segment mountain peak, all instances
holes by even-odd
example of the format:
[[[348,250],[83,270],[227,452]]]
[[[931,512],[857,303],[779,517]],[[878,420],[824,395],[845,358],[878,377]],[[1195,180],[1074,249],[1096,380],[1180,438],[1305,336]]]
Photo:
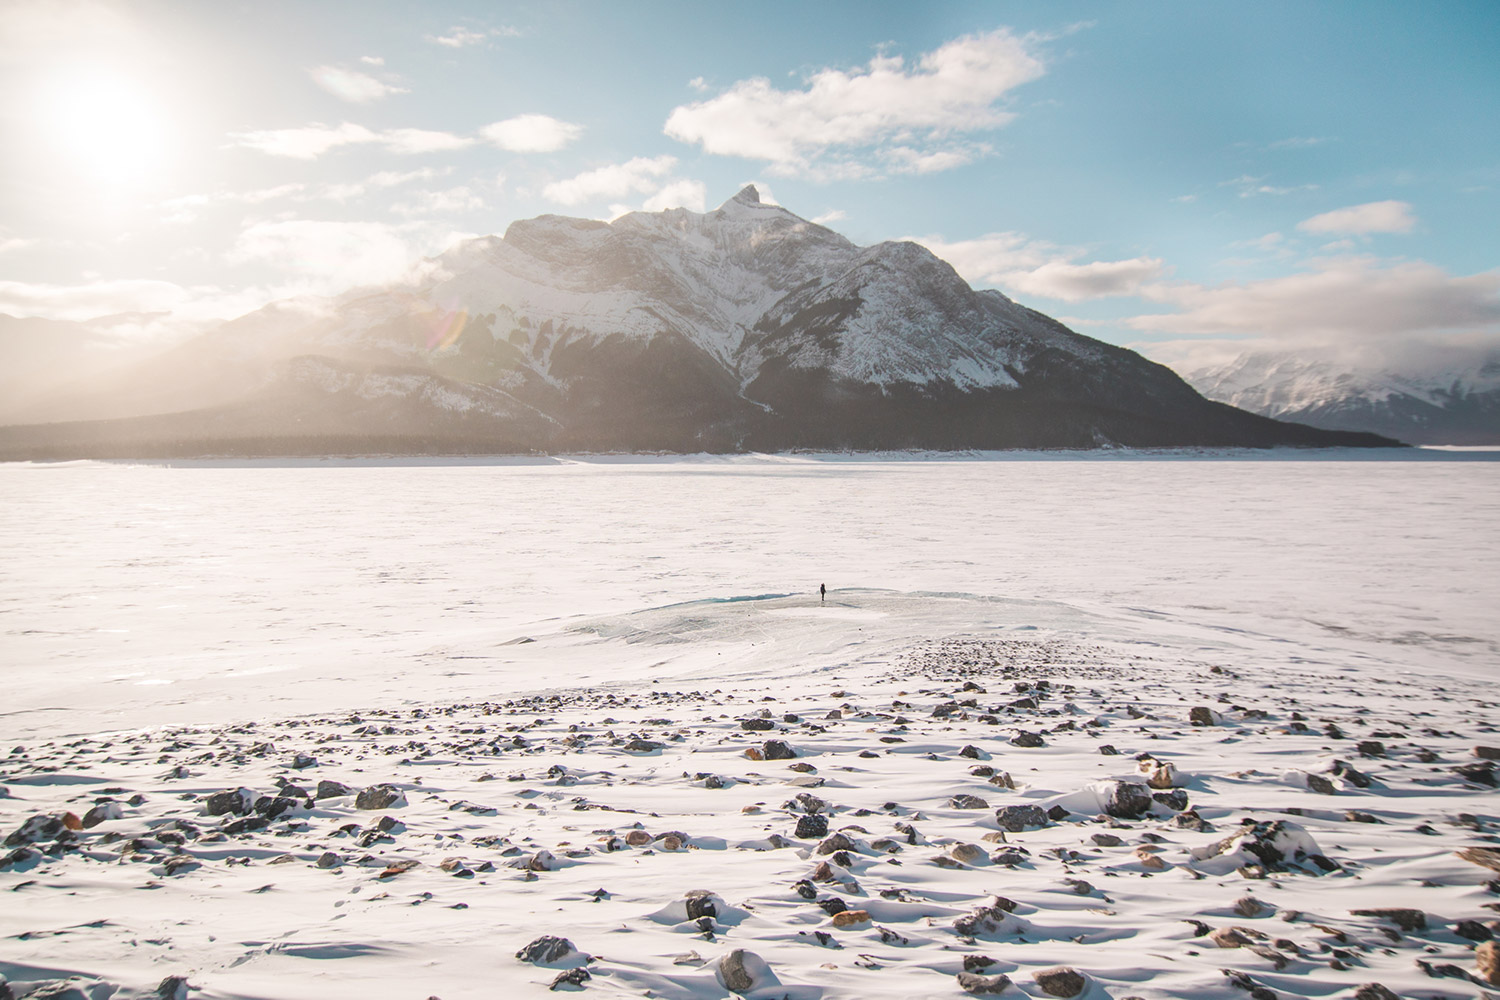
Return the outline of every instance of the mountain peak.
[[[761,202],[758,190],[754,184],[748,184],[731,199],[731,202],[744,205],[760,205]]]

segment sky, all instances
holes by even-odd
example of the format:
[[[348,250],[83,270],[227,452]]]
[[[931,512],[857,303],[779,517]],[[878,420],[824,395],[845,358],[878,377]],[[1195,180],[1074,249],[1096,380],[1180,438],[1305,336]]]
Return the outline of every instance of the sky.
[[[752,181],[765,197],[864,244],[914,238],[950,262],[976,287],[993,287],[1088,334],[1187,368],[1260,347],[1397,358],[1496,350],[1500,335],[1500,3],[1484,2],[1031,3],[901,2],[625,3],[141,2],[4,0],[0,15],[0,313],[89,322],[130,338],[178,337],[277,300],[399,280],[424,256],[545,212],[608,219],[630,210],[712,209]]]

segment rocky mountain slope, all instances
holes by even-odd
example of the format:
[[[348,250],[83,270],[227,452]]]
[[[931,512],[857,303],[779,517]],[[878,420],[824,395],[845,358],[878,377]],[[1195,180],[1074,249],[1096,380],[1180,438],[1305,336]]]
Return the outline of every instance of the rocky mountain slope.
[[[1280,423],[1204,399],[1171,371],[1127,350],[1091,340],[995,291],[973,291],[950,266],[916,244],[889,242],[863,248],[760,198],[752,185],[713,212],[630,213],[610,223],[548,215],[512,224],[503,236],[467,240],[429,262],[420,279],[400,288],[359,290],[327,302],[277,304],[244,317],[118,375],[118,391],[96,382],[53,393],[41,425],[0,429],[0,455],[382,452],[499,452],[535,450],[649,450],[682,451],[1223,445],[1371,445],[1389,442]],[[95,419],[57,422],[72,411]]]
[[[1369,431],[1415,444],[1500,445],[1500,357],[1477,358],[1467,363],[1363,366],[1328,357],[1255,353],[1243,355],[1229,364],[1188,372],[1186,377],[1204,396],[1262,415],[1327,429]]]

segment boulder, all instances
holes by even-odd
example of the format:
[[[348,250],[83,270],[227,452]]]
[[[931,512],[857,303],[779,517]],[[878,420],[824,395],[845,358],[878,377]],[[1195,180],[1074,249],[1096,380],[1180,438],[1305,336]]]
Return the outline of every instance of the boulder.
[[[559,936],[545,935],[535,939],[518,951],[515,956],[520,961],[538,965],[553,964],[566,959],[578,951],[571,941]]]
[[[768,761],[794,759],[798,756],[795,752],[784,740],[768,740],[762,745],[761,750],[764,759]]]
[[[995,818],[1001,829],[1010,832],[1020,832],[1029,828],[1039,828],[1047,826],[1049,822],[1046,812],[1038,805],[1010,805],[996,810]]]
[[[1084,975],[1069,967],[1060,966],[1033,973],[1032,977],[1043,991],[1051,996],[1066,998],[1078,997],[1087,987],[1087,981]]]
[[[365,788],[357,794],[355,805],[359,810],[377,810],[405,806],[407,801],[403,791],[392,784],[382,783]]]
[[[957,974],[957,981],[959,986],[964,992],[975,995],[989,995],[1000,994],[1011,985],[1010,979],[1004,975],[987,976],[968,971],[964,971]]]
[[[231,789],[210,794],[204,801],[204,808],[209,816],[218,816],[230,814],[243,816],[250,813],[258,797],[256,793],[247,788]]]
[[[1105,812],[1111,816],[1124,819],[1134,819],[1145,815],[1151,808],[1153,801],[1150,790],[1145,784],[1132,781],[1112,781],[1106,783],[1101,792]]]

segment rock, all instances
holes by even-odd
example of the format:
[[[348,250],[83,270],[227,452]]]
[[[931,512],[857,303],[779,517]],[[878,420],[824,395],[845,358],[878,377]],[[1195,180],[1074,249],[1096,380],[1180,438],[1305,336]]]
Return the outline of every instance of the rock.
[[[257,815],[262,816],[269,820],[274,820],[293,811],[302,805],[302,800],[287,796],[260,796],[254,804],[254,810]]]
[[[552,992],[568,986],[582,987],[585,982],[589,981],[592,977],[586,968],[580,966],[575,968],[562,971],[554,978],[549,987]]]
[[[1236,901],[1233,908],[1238,915],[1249,918],[1255,918],[1271,909],[1252,896],[1245,896]]]
[[[1182,788],[1175,788],[1168,791],[1159,791],[1151,793],[1153,801],[1162,805],[1173,811],[1180,811],[1186,809],[1188,805],[1188,795]]]
[[[289,767],[294,770],[300,770],[310,768],[316,766],[317,760],[313,756],[303,753],[296,753],[289,763]]]
[[[1179,779],[1174,765],[1170,763],[1164,763],[1150,770],[1147,780],[1147,784],[1150,788],[1158,790],[1167,790],[1175,788]]]
[[[954,844],[948,852],[954,859],[965,864],[974,864],[987,856],[987,852],[976,845],[967,843]]]
[[[1231,927],[1222,927],[1212,930],[1208,936],[1211,941],[1219,948],[1241,948],[1253,944],[1252,940],[1237,928]]]
[[[104,822],[118,819],[122,817],[123,811],[119,803],[112,801],[106,801],[95,805],[86,812],[81,822],[82,829],[91,829]]]
[[[764,759],[769,761],[794,759],[798,756],[795,752],[784,740],[768,740],[762,745],[761,750]]]
[[[1011,832],[1020,832],[1029,828],[1039,828],[1047,826],[1049,822],[1045,811],[1037,805],[1012,805],[997,809],[995,816],[997,822],[1002,829]]]
[[[1475,950],[1476,972],[1476,977],[1487,984],[1500,986],[1500,944],[1493,940],[1481,942]]]
[[[1102,755],[1119,755],[1118,749],[1109,744],[1103,744],[1098,748],[1098,752]]]
[[[1472,750],[1472,755],[1483,760],[1500,761],[1500,747],[1486,746],[1475,746]]]
[[[1207,846],[1191,849],[1195,860],[1202,861],[1218,857],[1225,857],[1239,862],[1238,868],[1250,863],[1257,863],[1270,871],[1285,871],[1288,865],[1313,864],[1321,871],[1330,870],[1317,862],[1318,857],[1332,865],[1322,854],[1313,838],[1301,826],[1282,820],[1270,822],[1244,822],[1236,832],[1221,840]]]
[[[732,992],[743,994],[755,989],[758,984],[774,981],[765,962],[757,955],[743,949],[734,949],[723,956],[717,965],[716,976],[722,986]]]
[[[551,964],[565,959],[577,951],[571,941],[559,936],[545,935],[535,939],[517,952],[514,956],[521,961],[538,965]]]
[[[1480,942],[1493,939],[1494,934],[1490,928],[1475,920],[1461,920],[1456,922],[1453,929],[1455,934],[1472,941]]]
[[[1192,726],[1212,726],[1216,725],[1213,711],[1208,706],[1196,706],[1191,709],[1189,715],[1189,721]]]
[[[1323,775],[1310,773],[1306,777],[1306,784],[1309,791],[1316,793],[1329,795],[1336,794],[1337,790],[1331,779]]]
[[[1360,741],[1356,744],[1356,752],[1363,756],[1370,757],[1385,757],[1386,749],[1382,741],[1374,740],[1366,740]]]
[[[950,798],[948,804],[954,809],[988,809],[988,803],[984,798],[970,794],[959,794]]]
[[[1493,788],[1500,784],[1496,777],[1494,761],[1485,760],[1477,763],[1461,765],[1453,769],[1460,777],[1469,782]]]
[[[740,728],[745,731],[770,731],[776,728],[773,720],[766,718],[752,718],[740,720]]]
[[[1426,914],[1422,910],[1411,908],[1380,907],[1376,908],[1353,909],[1349,911],[1351,915],[1372,917],[1395,924],[1404,931],[1425,930],[1427,926]]]
[[[1011,738],[1010,743],[1018,747],[1027,748],[1037,748],[1045,746],[1043,738],[1038,734],[1025,731],[1021,731]]]
[[[828,855],[840,851],[847,851],[856,850],[857,846],[853,840],[843,833],[839,832],[832,835],[820,842],[815,851],[820,855]]]
[[[967,971],[957,973],[957,981],[960,988],[967,993],[977,995],[991,995],[1001,993],[1011,985],[1011,980],[1003,974],[992,976],[986,976]]]
[[[985,753],[977,747],[972,745],[966,745],[958,752],[958,756],[970,759],[984,759]]]
[[[407,801],[403,791],[395,786],[387,783],[381,783],[361,790],[356,797],[355,807],[362,810],[377,810],[396,807],[405,807]]]
[[[832,922],[835,927],[844,928],[857,926],[871,922],[871,915],[864,909],[846,909],[832,916]]]
[[[666,744],[649,740],[637,738],[631,740],[625,744],[623,748],[626,752],[635,753],[651,753],[665,748]]]
[[[1104,783],[1107,787],[1103,790],[1104,808],[1107,814],[1116,818],[1129,819],[1139,818],[1149,811],[1153,802],[1149,788],[1142,783],[1130,781],[1113,781]]]
[[[1371,983],[1361,984],[1355,991],[1353,1000],[1402,1000],[1399,996],[1380,983]]]
[[[784,806],[791,811],[812,814],[825,813],[830,814],[834,811],[832,804],[827,801],[809,793],[803,792],[798,794]]]
[[[1455,852],[1458,857],[1469,862],[1500,873],[1500,848],[1488,847],[1470,847]]]
[[[1369,824],[1373,824],[1381,822],[1374,815],[1368,812],[1357,810],[1347,810],[1344,815],[1345,822],[1353,822]]]
[[[186,977],[178,976],[167,976],[156,986],[155,995],[159,1000],[187,1000],[189,993],[189,984]]]
[[[1051,996],[1066,998],[1076,997],[1082,993],[1088,984],[1084,975],[1069,967],[1059,966],[1033,973],[1032,977],[1043,991]]]
[[[18,828],[6,837],[4,844],[8,847],[15,847],[47,840],[54,840],[62,836],[67,827],[61,817],[43,814],[37,814],[28,819]]]
[[[341,865],[342,861],[338,854],[329,851],[323,853],[316,862],[316,866],[321,869],[329,869],[337,867]]]
[[[830,917],[835,917],[849,909],[848,905],[841,899],[837,897],[826,897],[817,901],[817,905]]]
[[[684,896],[684,901],[688,920],[697,920],[701,918],[717,918],[719,914],[716,895],[706,890],[691,890]]]
[[[650,833],[644,830],[637,829],[628,831],[625,836],[625,843],[630,846],[644,846],[650,843],[653,839]]]
[[[820,839],[828,835],[828,817],[818,814],[806,814],[799,816],[794,834],[798,839]]]
[[[329,798],[346,796],[356,793],[352,787],[337,781],[324,779],[319,781],[316,789],[315,798],[319,800]]]
[[[210,794],[204,801],[204,808],[208,815],[215,816],[230,814],[243,816],[250,813],[257,798],[257,794],[247,788],[231,789]]]
[[[1124,842],[1121,838],[1113,834],[1103,833],[1095,833],[1090,837],[1094,844],[1101,847],[1115,847],[1122,846]]]

